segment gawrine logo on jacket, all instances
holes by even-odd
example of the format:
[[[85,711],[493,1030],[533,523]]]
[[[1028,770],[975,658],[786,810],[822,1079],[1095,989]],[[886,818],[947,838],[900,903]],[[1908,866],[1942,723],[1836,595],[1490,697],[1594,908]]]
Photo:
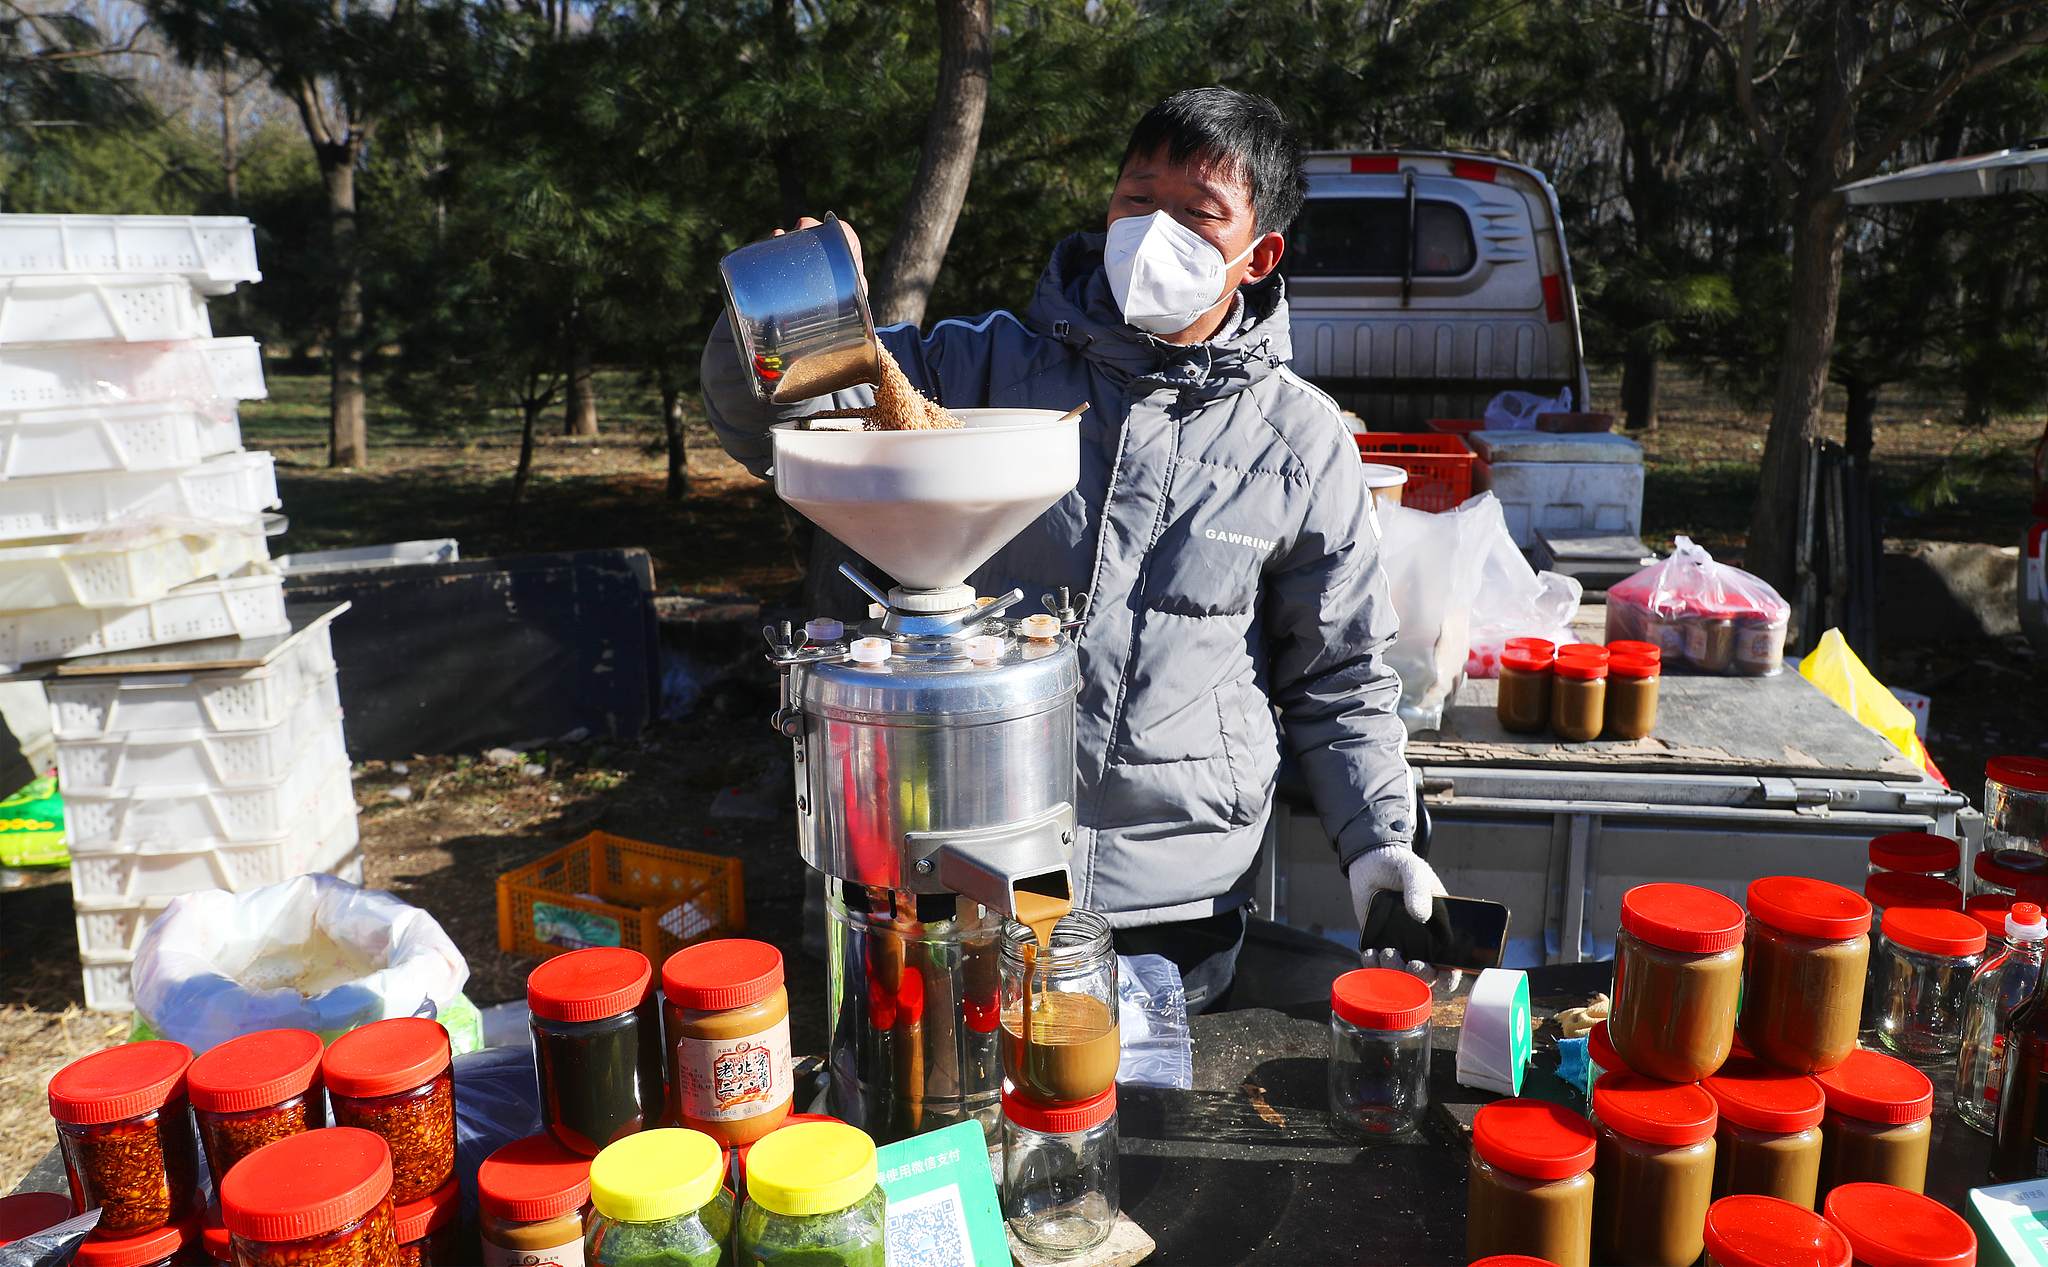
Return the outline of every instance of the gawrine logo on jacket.
[[[1247,546],[1269,551],[1276,547],[1277,542],[1247,535],[1210,529],[1204,531],[1204,536],[1209,539]]]

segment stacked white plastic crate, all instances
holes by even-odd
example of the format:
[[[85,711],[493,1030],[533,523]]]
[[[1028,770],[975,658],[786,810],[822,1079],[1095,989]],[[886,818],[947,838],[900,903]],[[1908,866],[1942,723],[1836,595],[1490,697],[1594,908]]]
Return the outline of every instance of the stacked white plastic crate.
[[[0,216],[0,669],[75,656],[225,637],[249,638],[288,633],[281,577],[268,562],[262,516],[279,504],[271,455],[242,448],[235,402],[265,396],[260,352],[253,339],[213,339],[205,300],[259,279],[250,224],[240,217]],[[47,683],[69,839],[88,1006],[119,1011],[129,1006],[129,965],[146,924],[176,894],[212,887],[245,890],[311,870],[361,875],[331,648],[324,624],[260,669],[56,678]]]

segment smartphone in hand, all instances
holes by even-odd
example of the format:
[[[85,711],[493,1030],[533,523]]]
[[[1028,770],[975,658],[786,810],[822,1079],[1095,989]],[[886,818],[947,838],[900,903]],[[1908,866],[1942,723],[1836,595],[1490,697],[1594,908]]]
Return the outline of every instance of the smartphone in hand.
[[[1435,967],[1473,971],[1499,967],[1505,953],[1510,913],[1505,904],[1479,899],[1441,896],[1434,898],[1431,919],[1423,924],[1408,914],[1401,893],[1385,889],[1373,895],[1359,942],[1361,953],[1390,947],[1398,951],[1404,961],[1421,961]]]

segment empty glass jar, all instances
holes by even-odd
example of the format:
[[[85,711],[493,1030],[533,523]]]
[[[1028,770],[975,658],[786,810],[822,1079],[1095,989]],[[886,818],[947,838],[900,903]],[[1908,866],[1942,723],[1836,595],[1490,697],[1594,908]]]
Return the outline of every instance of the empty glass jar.
[[[2014,756],[1997,756],[1987,762],[1984,804],[1985,830],[1984,850],[2016,849],[2039,853],[2048,850],[2048,759]]]
[[[1398,1135],[1416,1128],[1428,1107],[1432,997],[1431,987],[1405,971],[1374,968],[1353,970],[1338,977],[1331,987],[1332,1043],[1327,1085],[1333,1126],[1342,1134],[1368,1140]]]
[[[1120,1056],[1115,952],[1107,919],[1098,913],[1076,910],[1063,917],[1050,935],[1051,948],[1041,948],[1028,926],[1006,920],[1000,948],[1001,1059],[1005,1077],[1029,1098],[1044,1105],[1073,1104],[1093,1099],[1114,1084]]]
[[[1002,1092],[1003,1212],[1012,1232],[1027,1245],[1049,1255],[1062,1257],[1082,1253],[1109,1238],[1119,1211],[1116,1096],[1114,1085],[1097,1096],[1078,1105],[1048,1107],[1029,1101],[1007,1085]]]
[[[1960,845],[1950,838],[1928,833],[1891,833],[1873,838],[1869,844],[1868,859],[1870,872],[1886,871],[1928,875],[1954,883],[1960,879]]]
[[[1981,922],[1956,910],[1894,907],[1884,912],[1881,941],[1874,955],[1872,996],[1877,1040],[1888,1050],[1925,1065],[1954,1056],[1961,1044],[1967,988],[1982,959],[1987,935]]]

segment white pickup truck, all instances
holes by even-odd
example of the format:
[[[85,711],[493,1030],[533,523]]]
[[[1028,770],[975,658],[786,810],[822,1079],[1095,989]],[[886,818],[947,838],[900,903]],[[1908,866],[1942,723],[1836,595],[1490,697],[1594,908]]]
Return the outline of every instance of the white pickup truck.
[[[1575,294],[1554,191],[1540,172],[1485,156],[1427,152],[1361,151],[1308,155],[1308,199],[1291,233],[1283,264],[1292,316],[1294,369],[1360,416],[1369,431],[1421,431],[1430,418],[1478,418],[1496,393],[1512,389],[1554,396],[1569,386],[1575,408],[1586,409],[1587,383]]]

